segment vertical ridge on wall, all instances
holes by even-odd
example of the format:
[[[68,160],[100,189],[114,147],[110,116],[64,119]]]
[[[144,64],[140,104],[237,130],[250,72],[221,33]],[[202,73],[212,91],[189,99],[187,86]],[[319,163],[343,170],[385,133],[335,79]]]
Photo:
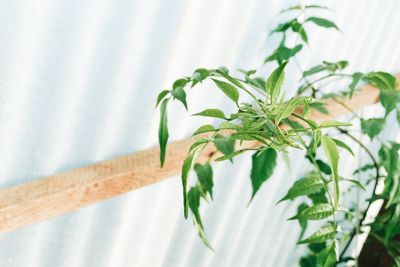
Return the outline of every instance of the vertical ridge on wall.
[[[237,0],[205,1],[189,0],[107,0],[97,1],[5,0],[0,3],[0,126],[0,185],[5,187],[154,146],[157,142],[158,112],[154,107],[158,91],[170,87],[175,79],[189,75],[198,67],[258,68],[277,40],[275,35],[267,38],[267,33],[283,16],[276,13],[294,1]],[[248,176],[252,164],[248,155],[239,156],[234,165],[225,163],[215,165],[215,201],[202,209],[206,231],[215,251],[207,250],[197,236],[191,222],[183,219],[179,176],[44,222],[0,235],[0,266],[13,267],[38,266],[92,267],[157,266],[169,267],[190,266],[271,266],[278,267],[295,266],[305,248],[294,246],[299,234],[297,223],[285,220],[295,212],[295,204],[275,204],[293,182],[307,171],[303,160],[293,160],[301,151],[294,151],[287,161],[281,156],[276,172],[248,207],[251,188]],[[310,26],[310,45],[300,57],[302,67],[307,68],[322,60],[332,61],[349,58],[351,70],[365,71],[379,69],[397,73],[400,69],[400,48],[396,42],[400,33],[399,0],[335,1],[326,2],[334,11],[322,11],[341,27],[342,33]],[[206,83],[191,91],[188,97],[191,115],[206,106],[230,108],[230,104],[224,102],[221,94]],[[171,141],[189,136],[198,123],[207,120],[188,116],[180,106],[174,104],[169,111]],[[300,74],[293,64],[284,87],[292,94]],[[342,169],[349,174],[357,162],[346,155]],[[365,111],[370,116],[381,114],[380,108],[373,107]],[[268,64],[263,71],[263,75],[274,67]],[[395,135],[399,129],[391,129],[386,134]]]

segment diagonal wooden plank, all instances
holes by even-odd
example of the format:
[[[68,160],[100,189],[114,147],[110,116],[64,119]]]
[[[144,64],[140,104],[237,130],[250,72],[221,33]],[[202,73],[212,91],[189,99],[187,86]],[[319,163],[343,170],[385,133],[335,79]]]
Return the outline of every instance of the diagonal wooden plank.
[[[124,193],[135,189],[161,181],[179,174],[181,165],[194,138],[189,138],[168,145],[165,166],[161,169],[159,165],[159,148],[154,148],[138,152],[111,160],[98,163],[63,173],[39,179],[32,182],[0,190],[0,232],[10,231],[23,226],[51,218],[58,215],[73,211],[80,208]],[[379,98],[379,90],[367,84],[350,100],[342,98],[343,104],[332,100],[327,100],[328,115],[313,111],[310,117],[318,122],[320,122],[340,116],[350,112],[344,105],[354,110],[376,103]],[[204,161],[216,152],[215,147],[209,146],[200,157],[200,161]],[[256,146],[258,143],[250,142],[245,146]]]

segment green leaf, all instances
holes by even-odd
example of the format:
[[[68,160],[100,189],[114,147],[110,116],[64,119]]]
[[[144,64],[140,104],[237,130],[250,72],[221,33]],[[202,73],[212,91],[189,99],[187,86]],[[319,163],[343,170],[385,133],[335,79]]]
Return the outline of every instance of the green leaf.
[[[182,166],[181,176],[183,192],[184,208],[184,217],[187,218],[188,216],[188,201],[187,186],[187,182],[190,172],[192,168],[194,156],[194,153],[191,153],[184,161],[184,162]]]
[[[283,46],[281,46],[277,49],[278,61],[280,61],[279,64],[281,64],[285,61],[286,61],[292,57],[293,57],[302,49],[303,45],[300,44],[293,47],[294,48],[290,48]]]
[[[357,174],[358,173],[367,171],[376,167],[375,166],[374,164],[367,164],[357,169],[353,172],[353,174]]]
[[[198,139],[200,140],[196,140],[191,146],[189,150],[189,153],[191,153],[194,149],[200,145],[208,143],[210,141],[207,139]]]
[[[290,11],[297,10],[301,10],[302,8],[300,5],[297,5],[290,7],[280,11],[280,13],[284,13]],[[329,9],[328,7],[319,5],[307,5],[303,6],[303,8],[307,9],[313,9],[311,8],[320,9]]]
[[[298,242],[298,244],[313,243],[321,243],[327,240],[333,239],[334,238],[337,231],[337,227],[336,226],[328,225],[330,226],[325,226],[320,229],[307,238],[302,240]]]
[[[357,186],[359,188],[363,190],[364,191],[366,191],[365,187],[358,181],[353,179],[350,179],[342,178],[342,180],[350,182]]]
[[[355,156],[354,153],[350,147],[350,146],[347,145],[347,144],[340,140],[333,138],[332,139],[336,144],[337,146],[342,148],[348,151],[351,155]]]
[[[315,220],[319,220],[324,219],[332,215],[333,214],[333,210],[331,205],[326,203],[321,203],[303,210],[303,211],[299,213],[295,216],[291,218],[289,218],[289,220],[298,219]]]
[[[368,83],[372,84],[382,90],[395,90],[396,88],[396,78],[392,75],[389,73],[383,72],[379,71],[381,72],[371,72],[367,74],[364,78]]]
[[[193,136],[204,133],[209,132],[215,131],[218,129],[215,129],[213,125],[207,124],[202,126],[201,126],[194,132],[192,136]]]
[[[282,108],[277,108],[276,113],[277,111],[276,122],[278,125],[280,121],[288,117],[294,112],[297,107],[303,105],[311,103],[315,100],[314,99],[310,97],[300,96],[301,97],[296,97],[292,98],[287,102],[280,107]]]
[[[321,203],[328,203],[328,199],[327,199],[325,190],[322,190],[316,193],[310,194],[307,197],[311,200],[314,205]]]
[[[305,195],[309,195],[320,191],[324,188],[324,184],[323,182],[317,174],[313,172],[311,172],[304,177],[294,183],[294,184],[289,190],[285,197],[284,197],[277,203],[284,201],[284,200],[293,199],[297,197]]]
[[[395,109],[397,104],[400,100],[400,93],[396,90],[381,90],[380,93],[380,102],[385,109],[386,111],[386,116],[393,110]]]
[[[157,98],[156,108],[159,104],[170,92],[169,90],[168,90],[164,90],[160,92]]]
[[[196,84],[200,82],[200,83],[207,78],[210,74],[210,73],[207,69],[201,68],[196,70],[195,70],[193,74],[191,80],[192,78],[192,87],[196,85]]]
[[[331,73],[334,73],[339,70],[342,70],[348,66],[348,61],[342,60],[341,61],[333,62],[323,61],[323,63],[325,66],[327,71]]]
[[[164,99],[161,104],[160,109],[160,118],[158,136],[159,140],[160,152],[160,164],[162,168],[165,162],[166,148],[169,136],[168,130],[167,113],[167,108],[168,100],[170,99]]]
[[[339,153],[336,144],[331,138],[325,135],[324,134],[321,138],[321,142],[324,152],[326,155],[329,161],[332,171],[332,178],[334,186],[334,190],[335,198],[334,200],[336,209],[338,207],[340,194],[338,169]]]
[[[257,192],[260,188],[262,184],[270,178],[273,173],[276,163],[277,154],[276,150],[271,148],[267,148],[267,149],[259,151],[253,154],[252,159],[252,166],[250,178],[251,178],[252,186],[253,190],[252,194],[251,199],[252,200]]]
[[[219,125],[219,129],[227,129],[240,130],[241,128],[242,127],[238,125],[230,122],[225,121],[223,122]]]
[[[189,81],[189,79],[187,78],[184,78],[176,80],[173,84],[173,88],[174,90],[178,88],[182,88],[183,89]]]
[[[269,56],[264,60],[264,63],[266,63],[270,61],[277,60],[278,64],[280,65],[289,59],[293,57],[302,49],[303,45],[301,44],[299,44],[292,48],[289,48],[283,45],[281,45]]]
[[[188,195],[188,204],[195,218],[195,220],[199,225],[202,229],[203,227],[203,226],[199,211],[200,203],[200,192],[197,187],[193,187],[189,190]]]
[[[399,148],[399,144],[394,143],[390,143],[393,145],[391,147],[385,146],[387,145],[382,145],[378,153],[381,164],[385,169],[387,171],[388,175],[398,175],[394,173],[396,173],[400,167],[399,164],[399,156],[398,152]]]
[[[247,78],[246,81],[251,85],[255,87],[264,91],[265,89],[265,80],[263,78],[259,77],[254,77],[256,78]]]
[[[319,73],[326,70],[327,71],[331,73],[335,73],[336,71],[341,70],[347,67],[348,66],[348,62],[344,60],[340,60],[342,61],[333,62],[323,61],[322,64],[317,65],[313,67],[308,70],[303,72],[303,78]]]
[[[220,67],[216,70],[218,71],[228,75],[229,73],[229,69],[227,67],[223,66]]]
[[[212,79],[217,86],[223,91],[223,93],[236,103],[238,103],[239,97],[239,93],[236,87],[229,83],[222,81],[214,79]]]
[[[324,162],[324,161],[317,159],[316,162],[318,166],[319,169],[324,173],[328,175],[331,175],[332,173],[332,171],[329,165]]]
[[[196,227],[198,234],[206,246],[212,250],[213,250],[207,239],[205,234],[204,229],[200,215],[199,211],[200,203],[200,197],[201,193],[197,187],[193,187],[189,190],[188,195],[188,200],[189,206],[193,214],[194,218],[194,223]]]
[[[302,239],[307,228],[308,222],[306,219],[300,218],[299,217],[298,221],[300,225],[301,229],[301,234],[300,232],[299,240],[301,240]],[[298,215],[299,214],[303,211],[309,207],[306,203],[302,203],[298,206],[297,211]]]
[[[284,70],[287,63],[284,63],[274,70],[270,75],[267,80],[265,84],[265,89],[268,94],[270,97],[273,103],[275,103],[277,99],[280,94],[280,90],[285,77],[285,75]]]
[[[257,69],[247,70],[242,69],[238,69],[238,71],[242,73],[247,77],[249,77],[253,75],[257,72]]]
[[[186,99],[186,94],[182,87],[177,87],[171,91],[171,93],[174,98],[179,100],[184,106],[186,110],[188,109]]]
[[[318,111],[323,114],[329,114],[328,110],[326,108],[326,104],[321,102],[313,102],[315,103],[310,103],[310,107]]]
[[[357,72],[352,75],[352,81],[350,85],[349,86],[349,93],[350,97],[352,97],[357,88],[357,86],[362,79],[363,79],[364,75],[364,74],[360,72]]]
[[[222,70],[217,70],[216,73],[217,73],[224,78],[233,84],[239,87],[240,88],[245,88],[241,83],[240,81],[233,77],[228,74],[228,72],[220,71]]]
[[[291,24],[291,27],[292,31],[298,33],[302,39],[305,43],[308,43],[308,37],[306,32],[302,24],[297,21],[297,19],[294,19]]]
[[[212,117],[217,118],[226,119],[225,116],[224,112],[219,109],[206,109],[199,113],[194,114],[192,115],[199,116]]]
[[[340,122],[332,120],[328,121],[326,121],[321,123],[319,126],[319,128],[323,128],[336,127],[348,126],[352,126],[352,123],[346,122]]]
[[[364,120],[366,119],[361,119],[361,128],[363,132],[369,136],[371,140],[376,136],[383,130],[385,122],[385,119],[381,118],[371,118],[373,119]]]
[[[339,29],[335,23],[329,20],[323,18],[317,17],[310,17],[305,20],[308,21],[312,22],[317,25],[322,27],[329,28],[335,28],[336,30],[340,30]]]
[[[228,160],[230,160],[240,154],[246,151],[248,151],[248,149],[244,149],[235,151],[234,152],[218,158],[214,161],[222,161],[230,159]]]
[[[314,66],[307,70],[303,72],[303,78],[308,77],[306,76],[310,76],[317,73],[324,71],[327,68],[323,65],[318,65]]]
[[[290,22],[287,22],[280,24],[270,32],[270,35],[274,33],[280,32],[284,32],[289,29],[292,23],[292,21],[288,21]]]
[[[330,246],[327,247],[318,254],[317,259],[317,266],[320,267],[334,267],[339,258],[339,245],[337,240],[335,239]]]
[[[217,149],[225,155],[228,155],[234,152],[234,147],[235,141],[231,136],[227,136],[217,135],[214,139],[214,143]]]
[[[213,173],[211,165],[208,162],[202,165],[198,163],[194,164],[194,169],[197,175],[197,176],[202,188],[209,194],[211,199],[213,198]]]

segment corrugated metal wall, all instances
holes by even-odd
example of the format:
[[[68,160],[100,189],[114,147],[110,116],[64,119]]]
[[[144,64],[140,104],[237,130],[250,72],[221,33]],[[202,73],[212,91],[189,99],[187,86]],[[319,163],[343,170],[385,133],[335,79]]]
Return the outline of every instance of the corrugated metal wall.
[[[280,19],[275,13],[296,1],[236,0],[189,0],[105,0],[99,1],[1,0],[0,8],[0,185],[4,187],[23,183],[48,175],[155,146],[158,114],[153,105],[158,91],[168,86],[178,77],[190,74],[197,66],[216,67],[223,65],[233,68],[258,68],[271,43],[265,48],[266,32]],[[293,211],[293,207],[274,205],[293,181],[306,171],[303,162],[292,161],[289,168],[283,159],[274,176],[260,192],[250,207],[246,208],[251,190],[248,176],[250,165],[250,157],[243,156],[232,166],[228,163],[216,165],[215,202],[203,209],[207,234],[216,251],[207,250],[196,235],[190,221],[185,221],[182,216],[180,182],[177,177],[45,222],[0,235],[0,266],[13,267],[38,266],[117,266],[295,266],[301,250],[294,246],[299,231],[296,223],[284,221]],[[400,71],[400,21],[398,0],[351,0],[345,1],[323,1],[335,10],[330,16],[341,26],[343,34],[312,28],[310,53],[303,54],[301,64],[306,67],[321,60],[350,59],[352,69],[364,71],[378,69],[396,72]],[[177,105],[169,114],[173,141],[189,135],[199,121],[189,117]],[[220,94],[209,97],[211,90],[194,90],[189,100],[193,112],[200,110],[204,105],[224,107]],[[294,65],[286,88],[298,78]],[[350,170],[357,162],[349,159],[344,162],[343,169]]]

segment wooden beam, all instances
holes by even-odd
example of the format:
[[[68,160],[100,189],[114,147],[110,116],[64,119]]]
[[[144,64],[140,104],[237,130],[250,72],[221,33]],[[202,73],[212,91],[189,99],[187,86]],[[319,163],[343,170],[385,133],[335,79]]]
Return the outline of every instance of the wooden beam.
[[[98,163],[64,173],[39,179],[28,183],[0,190],[0,232],[10,231],[20,227],[48,219],[121,194],[148,185],[161,181],[179,174],[182,163],[194,138],[189,138],[168,145],[165,166],[161,169],[159,165],[159,148],[154,148],[138,152],[111,160]],[[344,104],[354,110],[376,103],[379,98],[379,91],[374,87],[367,85],[350,100],[342,99]],[[315,121],[320,122],[347,114],[349,110],[337,102],[330,99],[326,101],[329,115],[322,114],[314,110],[310,116]],[[201,162],[217,151],[215,147],[209,145],[200,158]],[[256,142],[246,143],[246,146],[256,146]]]

